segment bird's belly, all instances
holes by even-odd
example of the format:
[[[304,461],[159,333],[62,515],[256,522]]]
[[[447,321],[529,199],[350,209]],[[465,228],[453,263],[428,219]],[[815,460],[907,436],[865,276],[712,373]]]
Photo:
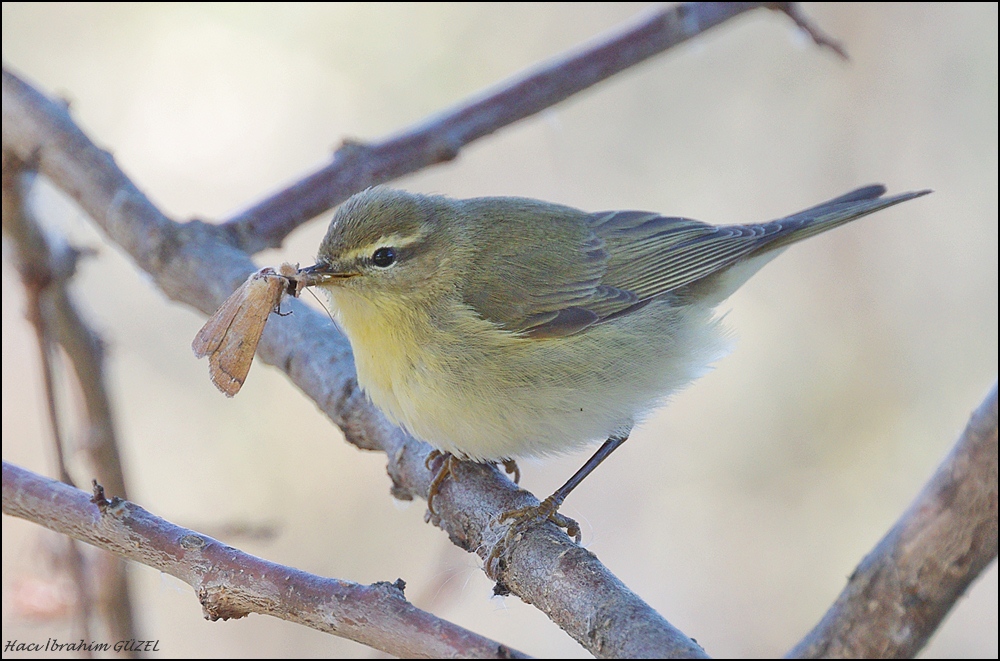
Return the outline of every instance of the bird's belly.
[[[609,323],[570,337],[540,340],[508,336],[499,345],[495,336],[478,343],[467,337],[462,347],[426,341],[412,347],[398,346],[378,354],[356,355],[359,382],[372,400],[391,420],[437,448],[478,461],[558,454],[626,430],[662,399],[703,373],[708,364],[724,353],[722,341],[708,312],[673,319],[675,331],[666,343],[660,330],[644,336],[642,326],[633,320],[627,337]],[[662,323],[652,308],[650,322]]]
[[[475,379],[455,379],[455,373],[427,374],[430,378],[396,381],[390,385],[382,381],[363,379],[359,369],[359,382],[373,401],[393,422],[402,426],[415,436],[440,449],[464,458],[485,461],[560,453],[609,435],[617,429],[631,427],[631,411],[614,411],[605,401],[588,396],[585,389],[547,387],[543,385],[513,387],[508,384],[485,383]]]

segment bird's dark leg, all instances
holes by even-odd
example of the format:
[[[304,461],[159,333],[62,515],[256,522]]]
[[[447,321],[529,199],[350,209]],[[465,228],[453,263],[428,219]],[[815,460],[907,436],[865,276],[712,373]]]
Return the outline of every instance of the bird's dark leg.
[[[628,432],[609,437],[605,442],[583,466],[563,485],[537,506],[530,506],[509,511],[502,514],[499,519],[501,523],[514,518],[514,523],[506,535],[503,543],[498,544],[494,547],[486,561],[487,567],[491,567],[502,552],[503,548],[521,526],[533,520],[548,520],[565,529],[568,535],[578,543],[581,539],[580,528],[576,521],[557,512],[559,508],[567,496],[599,465],[616,449],[628,439]]]
[[[539,514],[546,513],[550,510],[555,513],[572,490],[576,488],[587,476],[615,450],[623,444],[628,438],[628,433],[618,435],[614,435],[608,438],[604,443],[586,463],[563,485],[539,505]],[[509,518],[513,512],[509,512],[501,518]],[[579,542],[579,530],[577,530],[576,541]],[[567,534],[572,535],[568,529]]]

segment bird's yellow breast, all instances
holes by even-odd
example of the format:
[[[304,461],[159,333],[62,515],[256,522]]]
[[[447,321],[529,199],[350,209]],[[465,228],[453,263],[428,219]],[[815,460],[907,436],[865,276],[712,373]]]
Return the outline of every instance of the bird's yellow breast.
[[[394,423],[408,426],[405,411],[411,407],[403,404],[415,395],[414,390],[418,368],[416,357],[425,355],[421,349],[428,341],[427,321],[414,318],[420,313],[415,308],[388,301],[373,302],[338,288],[330,288],[330,292],[338,321],[350,340],[354,354],[359,384],[373,401]]]
[[[524,445],[540,431],[536,426],[530,432],[514,421],[529,424],[541,411],[530,402],[544,400],[544,393],[534,392],[519,375],[524,369],[512,368],[518,361],[517,345],[526,341],[499,329],[464,306],[399,305],[392,300],[373,300],[347,291],[329,288],[339,322],[351,341],[360,386],[393,423],[401,425],[423,441],[457,455],[479,459],[497,459],[533,453]]]
[[[504,331],[463,305],[398,305],[391,301],[371,300],[350,291],[328,288],[341,325],[349,337],[354,352],[359,384],[391,421],[438,448],[474,460],[493,460],[560,453],[605,437],[630,425],[663,395],[692,380],[720,352],[709,311],[678,316],[668,309],[652,305],[642,310],[643,319],[632,321],[631,341],[617,342],[623,330],[603,323],[576,335],[554,339],[532,339]],[[675,330],[667,349],[661,345],[662,324],[672,324]]]

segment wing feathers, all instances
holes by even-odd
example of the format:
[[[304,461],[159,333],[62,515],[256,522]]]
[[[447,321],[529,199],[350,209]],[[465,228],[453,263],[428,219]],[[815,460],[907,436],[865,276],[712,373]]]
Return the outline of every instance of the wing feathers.
[[[483,287],[467,293],[466,300],[478,313],[507,329],[538,338],[570,335],[605,320],[627,314],[653,299],[700,282],[746,260],[783,247],[887,207],[929,193],[923,190],[882,199],[885,187],[872,184],[784,218],[761,224],[715,226],[689,219],[660,216],[651,212],[625,211],[588,214],[565,208],[552,235],[560,240],[517,253],[509,245],[484,251],[497,278],[507,277],[511,287],[505,295],[486,295]],[[537,218],[510,218],[505,231],[539,232]]]

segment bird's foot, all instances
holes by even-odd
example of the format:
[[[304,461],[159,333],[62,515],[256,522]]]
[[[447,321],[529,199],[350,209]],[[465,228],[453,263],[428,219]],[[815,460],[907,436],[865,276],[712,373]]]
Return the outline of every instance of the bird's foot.
[[[519,484],[521,474],[518,466],[515,460],[511,459],[506,459],[499,462],[499,464],[503,466],[505,472],[512,477],[512,479],[515,484]]]
[[[579,524],[574,520],[559,513],[558,509],[561,504],[551,496],[536,506],[529,506],[508,511],[499,516],[499,522],[503,523],[509,520],[513,520],[510,531],[512,532],[534,521],[549,521],[566,530],[568,536],[572,537],[578,544],[581,539],[581,532]]]
[[[557,526],[566,530],[567,535],[577,543],[581,542],[581,530],[579,524],[573,519],[557,512],[561,503],[551,496],[536,506],[523,507],[505,512],[499,516],[498,522],[502,524],[509,521],[510,525],[504,537],[494,545],[486,561],[487,572],[494,578],[498,578],[497,564],[511,542],[529,527],[537,523],[552,522]]]
[[[429,470],[433,470],[432,465],[436,460],[442,457],[444,458],[433,479],[429,487],[427,497],[427,504],[428,510],[431,515],[436,515],[433,505],[433,501],[445,479],[450,476],[454,476],[454,471],[455,465],[459,460],[449,453],[434,449],[427,456],[425,460],[425,467]]]
[[[451,454],[434,448],[425,459],[425,467],[429,470],[434,471],[433,465],[439,458],[445,457],[437,471],[429,487],[427,499],[429,513],[433,515],[437,514],[433,507],[432,502],[439,491],[444,480],[455,475],[455,465],[460,460]],[[497,462],[511,478],[514,483],[518,484],[521,476],[519,468],[512,458]]]

